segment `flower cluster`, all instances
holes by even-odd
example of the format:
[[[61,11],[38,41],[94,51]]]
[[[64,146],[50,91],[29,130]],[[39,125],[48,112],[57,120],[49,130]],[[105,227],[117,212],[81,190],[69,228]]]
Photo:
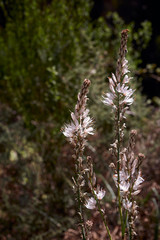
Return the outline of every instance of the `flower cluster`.
[[[98,200],[102,200],[104,197],[106,192],[104,191],[106,190],[101,189],[97,189],[100,187],[98,186],[96,190],[92,190],[94,191],[94,194]],[[86,205],[85,203],[86,208],[91,209],[92,209],[96,208],[97,200],[96,202],[95,198],[92,197],[90,198],[86,201]]]
[[[87,97],[88,89],[90,84],[90,80],[86,79],[85,79],[82,86],[80,93],[78,95],[78,99],[74,112],[71,112],[71,123],[66,125],[65,126],[63,130],[63,134],[67,137],[71,144],[73,144],[74,148],[74,154],[73,156],[75,160],[75,168],[76,176],[72,178],[73,180],[73,189],[76,195],[76,198],[78,207],[78,211],[80,218],[81,232],[84,240],[85,239],[89,239],[87,238],[88,234],[88,231],[87,226],[84,219],[83,209],[83,205],[84,199],[86,193],[82,190],[85,185],[85,180],[84,176],[86,172],[85,167],[83,161],[83,155],[84,149],[86,145],[86,138],[88,134],[94,135],[93,134],[92,119],[90,118],[88,109],[86,109]]]
[[[78,101],[75,107],[75,112],[71,112],[71,116],[72,120],[70,124],[67,124],[64,128],[63,133],[69,140],[73,145],[76,145],[78,143],[78,139],[79,137],[82,141],[83,139],[83,148],[85,144],[85,140],[88,134],[93,135],[94,133],[93,134],[92,120],[89,115],[89,111],[86,107],[87,98],[88,88],[90,84],[90,80],[86,79],[85,79],[83,83],[83,85],[81,91],[78,95]]]
[[[112,74],[112,78],[109,78],[109,85],[111,92],[107,93],[103,96],[103,103],[106,105],[110,106],[114,109],[112,110],[116,110],[119,108],[124,111],[121,111],[121,119],[122,117],[123,119],[125,111],[129,108],[127,107],[132,104],[134,100],[132,96],[134,92],[128,85],[131,79],[132,78],[127,75],[129,73],[128,66],[128,62],[125,57],[127,50],[126,46],[127,40],[127,36],[128,30],[123,30],[122,33],[121,44],[118,62],[117,63],[117,67],[116,74]]]
[[[72,144],[75,144],[76,139],[75,136],[79,136],[79,137],[84,139],[86,138],[88,134],[93,135],[93,127],[91,126],[92,124],[92,120],[89,115],[89,110],[87,109],[77,118],[76,114],[72,112],[71,115],[72,121],[71,123],[66,125],[64,129],[63,134],[69,139]]]
[[[132,130],[130,134],[130,137],[128,146],[123,152],[121,155],[121,169],[119,175],[120,173],[120,181],[119,186],[122,199],[122,204],[123,208],[127,210],[129,212],[130,220],[130,225],[132,222],[132,230],[134,230],[134,221],[137,217],[138,212],[137,211],[137,205],[135,199],[134,201],[134,196],[140,193],[141,189],[141,184],[142,184],[144,180],[141,175],[140,167],[144,158],[143,154],[139,153],[137,159],[135,156],[134,151],[135,143],[135,139],[137,134],[137,130]],[[118,184],[118,174],[114,174],[114,179],[116,183],[117,186]]]
[[[126,60],[127,46],[128,30],[123,30],[121,34],[121,43],[120,47],[119,56],[117,63],[116,73],[114,75],[112,72],[112,78],[109,78],[109,82],[110,92],[105,94],[103,97],[103,103],[106,105],[111,106],[115,114],[115,142],[111,146],[111,150],[117,160],[116,162],[117,168],[113,163],[109,165],[114,168],[115,173],[114,177],[115,183],[118,189],[117,191],[118,199],[122,230],[123,237],[124,237],[123,226],[125,224],[123,220],[123,211],[121,210],[126,210],[129,216],[129,220],[130,232],[134,232],[134,220],[137,215],[137,207],[136,203],[132,197],[136,195],[140,192],[141,183],[145,180],[141,177],[140,166],[144,156],[143,154],[139,154],[137,158],[135,158],[133,148],[134,150],[135,142],[136,131],[134,130],[131,132],[128,147],[124,149],[123,145],[124,129],[126,127],[125,122],[126,117],[125,114],[129,107],[134,101],[133,94],[135,90],[132,90],[129,85],[131,79],[128,75],[129,72],[128,67],[128,61]]]

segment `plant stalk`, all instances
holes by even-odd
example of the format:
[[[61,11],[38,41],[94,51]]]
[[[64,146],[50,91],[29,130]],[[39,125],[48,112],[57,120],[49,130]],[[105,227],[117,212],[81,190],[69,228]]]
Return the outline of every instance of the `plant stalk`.
[[[80,174],[80,164],[78,160],[81,156],[81,149],[80,151],[81,147],[81,143],[79,147],[75,149],[76,157],[76,168],[77,166],[76,173],[76,178],[77,188],[77,192],[78,208],[80,218],[81,230],[82,236],[82,240],[86,240],[86,235],[85,224],[84,220],[83,205],[81,199],[81,193],[79,184],[78,179],[78,178]]]
[[[118,184],[118,198],[119,210],[121,225],[122,236],[122,240],[124,239],[125,229],[123,220],[122,209],[121,201],[120,190],[120,185],[119,187],[120,181],[120,114],[119,99],[119,92],[118,94],[118,100],[117,107],[118,105],[117,120],[117,128],[118,126],[117,133],[117,138],[118,142],[117,147],[117,166],[118,182],[117,180]]]

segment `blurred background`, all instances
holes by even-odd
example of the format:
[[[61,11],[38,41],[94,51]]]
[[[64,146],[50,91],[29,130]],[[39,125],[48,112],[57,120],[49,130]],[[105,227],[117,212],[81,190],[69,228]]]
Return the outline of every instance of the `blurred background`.
[[[117,214],[115,198],[116,191],[109,167],[112,157],[108,150],[114,136],[114,126],[110,109],[101,104],[101,95],[108,90],[108,78],[115,69],[121,30],[129,28],[128,54],[129,66],[133,78],[131,85],[136,90],[135,101],[127,118],[127,130],[138,129],[138,137],[135,151],[144,153],[146,158],[143,164],[142,171],[145,182],[141,193],[138,197],[139,217],[136,228],[139,236],[134,239],[156,240],[160,239],[159,227],[160,211],[160,93],[160,31],[159,24],[160,18],[158,1],[118,0],[31,0],[0,0],[0,240],[76,240],[80,239],[76,226],[77,219],[71,178],[74,173],[73,151],[61,132],[62,126],[70,120],[70,113],[73,109],[76,102],[77,94],[84,79],[89,78],[92,82],[90,90],[88,104],[95,123],[96,134],[90,138],[86,152],[93,157],[95,169],[98,177],[98,182],[106,188],[105,207],[110,228],[115,240],[119,240],[120,229]],[[88,218],[94,221],[92,231],[94,240],[101,240],[106,239],[106,233],[97,213],[88,211]]]

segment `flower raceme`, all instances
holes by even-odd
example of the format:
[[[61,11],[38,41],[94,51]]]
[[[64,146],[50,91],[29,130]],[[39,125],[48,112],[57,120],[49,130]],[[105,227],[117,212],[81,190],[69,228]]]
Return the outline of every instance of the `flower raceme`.
[[[119,58],[117,62],[116,74],[112,73],[112,77],[110,78],[109,76],[109,85],[111,92],[107,93],[103,96],[103,100],[102,100],[105,105],[112,106],[113,110],[117,110],[119,108],[123,108],[123,114],[124,116],[124,112],[128,109],[128,106],[132,104],[134,100],[132,96],[134,92],[135,91],[131,89],[128,84],[132,78],[128,76],[129,71],[128,68],[128,62],[125,57],[127,50],[127,46],[128,30],[123,30],[121,34],[121,45],[120,47]]]
[[[131,193],[131,195],[136,195],[141,192],[140,186],[141,188],[141,184],[144,180],[141,176],[141,174],[140,169],[137,174],[136,174],[134,169],[128,169],[128,167],[123,167],[121,171],[120,169],[120,183],[119,185],[122,197]],[[114,179],[116,183],[117,186],[118,175],[116,174],[114,175]],[[135,159],[135,163],[136,161],[138,165],[137,159]]]
[[[136,157],[132,162],[129,162],[125,153],[123,157],[122,156],[123,166],[120,171],[120,181],[119,185],[122,197],[128,195],[128,198],[130,193],[132,194],[130,195],[136,195],[141,192],[140,186],[141,188],[141,184],[144,180],[141,176],[141,172],[139,169],[139,161]],[[116,173],[114,176],[114,179],[117,187],[118,184],[118,176]],[[128,161],[128,163],[126,162]]]
[[[85,79],[82,85],[81,91],[80,91],[78,95],[78,99],[74,112],[71,112],[71,122],[70,124],[66,124],[64,128],[63,129],[63,133],[68,139],[71,144],[73,144],[74,148],[74,155],[73,155],[75,162],[75,170],[76,176],[72,178],[73,180],[73,189],[76,195],[77,204],[79,217],[80,217],[80,222],[82,238],[84,239],[88,239],[88,233],[87,226],[84,219],[83,206],[84,199],[85,195],[83,188],[85,185],[85,180],[84,176],[86,172],[85,167],[83,161],[83,155],[84,149],[86,145],[86,139],[88,134],[93,135],[94,133],[93,134],[92,120],[89,115],[89,111],[86,107],[88,90],[90,84],[90,80],[86,79]],[[94,201],[90,201],[88,205],[92,209],[94,205]]]
[[[95,174],[93,170],[93,166],[92,161],[90,156],[87,157],[87,169],[85,166],[83,155],[84,149],[86,145],[86,138],[88,134],[93,135],[94,133],[93,131],[92,120],[89,115],[89,111],[86,107],[88,88],[90,84],[90,80],[85,79],[82,86],[80,93],[78,95],[78,100],[74,112],[71,112],[71,123],[66,125],[63,130],[63,134],[67,137],[71,144],[73,144],[75,150],[75,154],[73,156],[75,160],[76,179],[72,178],[74,183],[73,188],[77,196],[76,199],[78,203],[79,207],[78,211],[80,218],[81,232],[84,239],[88,239],[88,235],[89,229],[88,231],[87,225],[84,219],[83,210],[83,203],[86,208],[90,209],[94,209],[98,204],[98,208],[102,215],[102,209],[100,209],[100,205],[99,200],[102,200],[105,195],[105,191],[98,185],[96,189],[93,188],[96,183],[96,178]],[[87,199],[84,204],[84,199],[85,201],[87,192],[83,192],[83,188],[85,185],[85,180],[84,176],[87,172],[88,180],[88,185],[93,195],[93,197]],[[111,236],[105,221],[106,228],[111,240]]]
[[[92,124],[92,120],[89,115],[89,111],[86,107],[87,98],[88,88],[90,84],[90,80],[86,79],[85,79],[83,83],[82,89],[80,93],[78,95],[78,101],[75,107],[75,112],[71,112],[71,116],[72,120],[70,124],[66,124],[64,128],[63,133],[69,140],[74,146],[77,142],[78,137],[79,138],[83,140],[83,148],[85,144],[85,140],[88,134],[92,135],[94,134]]]
[[[128,85],[129,82],[131,78],[128,77],[128,75],[125,75],[123,80],[122,82],[118,82],[118,80],[114,74],[112,74],[112,78],[109,78],[109,85],[111,92],[107,93],[103,96],[103,103],[106,105],[113,107],[113,109],[117,109],[117,100],[120,99],[119,104],[120,105],[124,105],[128,106],[132,104],[134,100],[132,96],[134,92]],[[127,66],[124,67],[127,68]],[[125,72],[127,71],[123,71]],[[124,73],[126,74],[128,73]]]
[[[72,121],[71,123],[66,125],[64,129],[63,133],[70,141],[70,142],[74,144],[75,140],[75,136],[78,135],[82,138],[86,138],[88,134],[93,135],[94,133],[93,134],[92,120],[89,115],[89,111],[87,108],[83,113],[83,114],[79,116],[79,120],[76,115],[76,114],[72,112],[71,115]]]
[[[103,97],[103,103],[111,107],[114,113],[115,117],[115,140],[110,149],[116,158],[116,168],[113,162],[110,166],[114,169],[115,173],[113,177],[117,188],[118,201],[121,224],[122,234],[122,238],[124,240],[126,223],[123,221],[124,217],[123,215],[126,211],[128,215],[129,226],[131,235],[133,235],[132,232],[135,233],[134,228],[134,221],[137,216],[137,207],[136,203],[132,197],[136,195],[142,190],[140,188],[141,184],[144,180],[141,176],[140,166],[144,158],[144,154],[139,154],[137,158],[135,158],[133,150],[134,150],[135,142],[136,131],[132,129],[130,136],[129,144],[127,148],[124,148],[123,143],[125,123],[126,118],[125,114],[128,109],[133,102],[134,101],[133,94],[135,90],[132,90],[129,85],[130,81],[132,78],[128,76],[129,71],[128,68],[128,62],[126,59],[127,47],[128,29],[122,31],[121,36],[121,41],[118,60],[115,75],[113,72],[111,78],[109,78],[109,84],[110,92],[106,93]]]

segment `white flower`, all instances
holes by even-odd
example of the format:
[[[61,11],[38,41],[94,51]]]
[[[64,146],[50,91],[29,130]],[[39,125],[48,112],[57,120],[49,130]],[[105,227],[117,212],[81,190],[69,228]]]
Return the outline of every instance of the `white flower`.
[[[117,92],[122,93],[122,88],[119,82],[116,88]],[[122,84],[122,86],[123,86],[123,85]]]
[[[122,61],[122,75],[124,75],[128,73],[129,72],[130,72],[128,69],[128,60],[125,59],[125,57]]]
[[[129,175],[126,171],[125,172],[123,168],[120,172],[120,181],[127,181],[129,179]]]
[[[125,75],[123,79],[123,83],[125,84],[130,82],[129,81],[133,78],[132,77],[128,77],[128,75]]]
[[[102,101],[105,105],[112,106],[113,105],[113,101],[111,99],[107,98],[104,97],[104,100]]]
[[[118,187],[117,181],[118,179],[118,174],[114,174],[113,177],[113,179],[115,183],[116,187]]]
[[[71,123],[66,125],[64,128],[63,134],[69,139],[71,143],[74,143],[74,140],[75,136],[81,136],[82,138],[86,138],[88,134],[92,135],[94,134],[92,124],[92,120],[89,115],[88,116],[89,111],[87,108],[83,113],[82,117],[81,115],[80,118],[81,119],[80,122],[82,123],[79,123],[79,122],[76,115],[72,111],[71,115],[72,121]]]
[[[120,185],[119,183],[120,190],[122,194],[127,192],[128,191],[130,186],[129,177],[128,173],[123,170],[125,169],[122,169],[119,174],[120,178]],[[118,188],[118,174],[115,174],[113,177],[116,185]]]
[[[134,174],[137,166],[137,162],[138,162],[137,158],[135,158],[132,164],[132,176]]]
[[[140,188],[139,190],[137,190],[133,192],[132,193],[133,197],[134,196],[140,193],[141,192]]]
[[[119,187],[120,185],[120,190],[125,193],[126,192],[129,190],[130,184],[128,180],[129,180],[129,176],[127,172],[123,171],[125,170],[123,168],[120,172],[120,182]]]
[[[117,149],[117,145],[118,141],[116,140],[114,143],[110,144],[110,146],[116,149]]]
[[[131,71],[128,70],[128,66],[125,66],[122,70],[122,75],[124,75],[128,73],[129,72]]]
[[[84,133],[84,137],[86,137],[88,134],[93,135],[94,135],[93,129],[94,130],[92,126],[92,120],[89,115],[88,116],[89,111],[87,108],[86,110],[83,114],[83,123],[82,124]]]
[[[73,137],[75,133],[76,132],[77,132],[80,126],[79,125],[79,124],[76,125],[75,123],[71,122],[71,124],[67,124],[64,129],[63,134],[71,140]]]
[[[117,80],[115,74],[112,73],[112,80],[115,82],[113,83],[117,83]]]
[[[112,93],[114,94],[115,92],[115,90],[112,84],[109,85],[109,86]]]
[[[115,84],[115,83],[113,79],[109,77],[108,77],[110,85],[112,85],[114,88]]]
[[[115,84],[113,79],[109,77],[108,80],[109,78],[109,86],[112,93],[115,93]]]
[[[127,199],[123,199],[122,203],[124,208],[129,211],[131,211],[132,203],[133,202],[131,202],[126,198]]]
[[[122,61],[122,67],[124,67],[128,65],[128,61],[125,57]]]
[[[73,121],[69,124],[66,125],[63,132],[64,135],[69,138],[69,139],[72,143],[72,139],[76,132],[79,130],[80,126],[80,125],[74,113],[72,111],[71,116],[71,117]]]
[[[94,190],[94,192],[99,200],[102,200],[105,195],[106,191],[102,189],[98,189]]]
[[[131,105],[133,103],[134,99],[127,96],[123,99],[125,100],[120,101],[120,105],[124,103],[124,104]]]
[[[90,209],[94,209],[96,206],[96,200],[92,197],[88,199],[85,205],[86,208]]]
[[[134,183],[133,188],[134,190],[138,190],[138,189],[140,185],[144,180],[141,176],[140,171],[138,175],[138,176],[135,182]],[[137,192],[137,194],[138,194],[138,193]]]
[[[121,83],[119,83],[116,88],[117,92],[121,93],[125,96],[130,97],[134,92],[134,90],[130,89],[129,90],[129,86],[125,86],[125,84],[122,84],[122,86],[119,84]]]
[[[104,100],[102,101],[105,105],[109,105],[110,106],[114,105],[114,102],[113,102],[115,98],[115,95],[112,93],[106,93],[104,97],[103,95]]]
[[[92,119],[88,116],[84,118],[83,123],[83,127],[86,128],[92,123]]]
[[[121,191],[125,193],[126,192],[129,190],[130,184],[130,183],[125,181],[121,181],[120,185],[119,183],[120,189]]]

